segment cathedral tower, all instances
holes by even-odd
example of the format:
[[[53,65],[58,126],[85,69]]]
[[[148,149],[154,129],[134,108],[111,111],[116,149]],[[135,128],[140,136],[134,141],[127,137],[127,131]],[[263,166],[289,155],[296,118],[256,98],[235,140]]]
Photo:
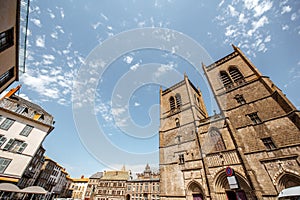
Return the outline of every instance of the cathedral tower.
[[[185,74],[184,80],[165,90],[160,90],[160,170],[161,180],[163,180],[160,185],[160,198],[165,199],[169,198],[176,199],[185,199],[186,194],[185,191],[186,184],[184,180],[184,171],[191,171],[200,174],[201,163],[199,162],[200,156],[199,146],[196,131],[200,120],[208,117],[208,115],[203,100],[201,92],[191,83]]]

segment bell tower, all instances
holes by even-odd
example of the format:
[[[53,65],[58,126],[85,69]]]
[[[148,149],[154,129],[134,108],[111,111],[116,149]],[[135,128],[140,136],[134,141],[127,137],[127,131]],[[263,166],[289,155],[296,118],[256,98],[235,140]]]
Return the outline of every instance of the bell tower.
[[[222,114],[226,120],[226,126],[230,132],[247,178],[253,190],[258,198],[263,198],[264,194],[275,197],[282,188],[291,187],[287,185],[288,180],[276,182],[278,174],[282,173],[282,165],[286,166],[285,170],[296,171],[300,167],[297,160],[299,154],[300,144],[300,113],[275,84],[268,77],[261,74],[257,69],[238,47],[233,46],[234,51],[230,54],[208,66],[203,65],[204,71],[213,92]],[[293,178],[288,178],[292,185],[298,185],[300,180],[294,172]],[[294,159],[291,155],[295,155]]]
[[[184,171],[189,171],[200,174],[201,164],[200,160],[199,142],[197,134],[197,126],[200,120],[208,117],[208,115],[203,100],[201,92],[192,84],[185,74],[184,80],[164,90],[160,89],[160,132],[159,130],[160,138],[160,174],[161,178],[160,189],[160,199],[186,199],[186,191],[185,189],[186,185],[184,177]]]

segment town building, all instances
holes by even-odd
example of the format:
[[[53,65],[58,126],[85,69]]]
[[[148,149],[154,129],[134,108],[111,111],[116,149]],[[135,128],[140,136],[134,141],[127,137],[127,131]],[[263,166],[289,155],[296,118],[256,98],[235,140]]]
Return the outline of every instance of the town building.
[[[127,183],[126,196],[126,200],[159,200],[159,195],[160,191],[159,188],[159,184],[160,180],[158,172],[154,172],[151,170],[149,165],[147,164],[143,173],[138,173],[136,174],[137,178],[130,180],[129,179]]]
[[[99,181],[98,184],[97,188],[94,189],[94,193],[93,198],[99,200],[125,200],[125,196],[127,180],[129,179],[129,172],[125,170],[125,167],[123,167],[122,170],[110,171],[104,171],[102,176]]]
[[[52,116],[39,106],[28,101],[14,94],[20,87],[19,85],[17,88],[13,89],[4,96],[0,101],[0,182],[13,182],[17,183],[21,178],[34,157],[35,157],[43,142],[46,137],[53,129],[54,120]]]
[[[266,76],[262,75],[259,71],[243,53],[239,48],[233,46],[234,51],[223,58],[208,66],[202,66],[220,110],[220,114],[208,115],[201,93],[190,81],[186,75],[182,81],[169,88],[160,91],[160,179],[160,200],[191,200],[212,199],[216,200],[229,199],[275,199],[282,189],[294,186],[300,185],[300,168],[299,164],[300,154],[300,113],[277,86]]]
[[[34,186],[34,184],[36,181],[39,175],[41,170],[44,163],[44,156],[45,150],[41,145],[40,147],[33,158],[30,163],[25,170],[21,178],[18,182],[18,187],[22,189],[30,186]]]
[[[62,197],[62,195],[65,190],[67,183],[67,178],[68,174],[65,169],[60,165],[57,163],[56,162],[56,167],[54,169],[54,175],[53,175],[55,178],[55,185],[50,192],[51,192],[52,196],[52,197],[57,198]]]
[[[100,180],[103,176],[103,172],[98,172],[94,174],[90,177],[89,176],[89,180],[87,188],[85,195],[85,200],[93,199],[93,198],[95,195],[95,191],[98,186],[98,185],[100,182]]]
[[[83,200],[85,196],[85,195],[89,180],[89,178],[84,178],[86,177],[82,176],[79,178],[72,178],[72,182],[70,186],[70,190],[72,191],[72,196],[71,198],[75,200]]]
[[[9,0],[11,1],[4,0],[0,0],[0,17],[1,21],[0,26],[0,61],[1,65],[0,70],[0,93],[2,92],[10,85],[15,81],[17,81],[19,76],[18,74],[19,68],[19,32],[20,26],[19,28],[20,22],[20,0]]]

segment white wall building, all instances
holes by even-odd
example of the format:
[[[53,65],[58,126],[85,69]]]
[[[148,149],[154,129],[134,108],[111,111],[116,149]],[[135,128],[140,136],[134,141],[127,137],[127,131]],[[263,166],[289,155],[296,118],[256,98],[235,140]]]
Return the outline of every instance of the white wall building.
[[[10,93],[0,100],[0,181],[14,182],[18,182],[25,170],[40,147],[45,138],[53,129],[53,117],[39,106],[28,101],[14,94],[16,90]]]

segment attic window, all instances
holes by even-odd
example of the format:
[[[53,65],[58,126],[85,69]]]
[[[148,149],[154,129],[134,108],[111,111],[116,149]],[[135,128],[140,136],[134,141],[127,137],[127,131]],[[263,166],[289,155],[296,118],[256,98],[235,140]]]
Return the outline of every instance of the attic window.
[[[25,112],[26,113],[28,113],[28,108],[24,107],[26,106],[18,105],[15,111],[17,113],[21,114]]]
[[[33,119],[36,120],[40,121],[44,120],[44,114],[36,113],[35,112]]]

